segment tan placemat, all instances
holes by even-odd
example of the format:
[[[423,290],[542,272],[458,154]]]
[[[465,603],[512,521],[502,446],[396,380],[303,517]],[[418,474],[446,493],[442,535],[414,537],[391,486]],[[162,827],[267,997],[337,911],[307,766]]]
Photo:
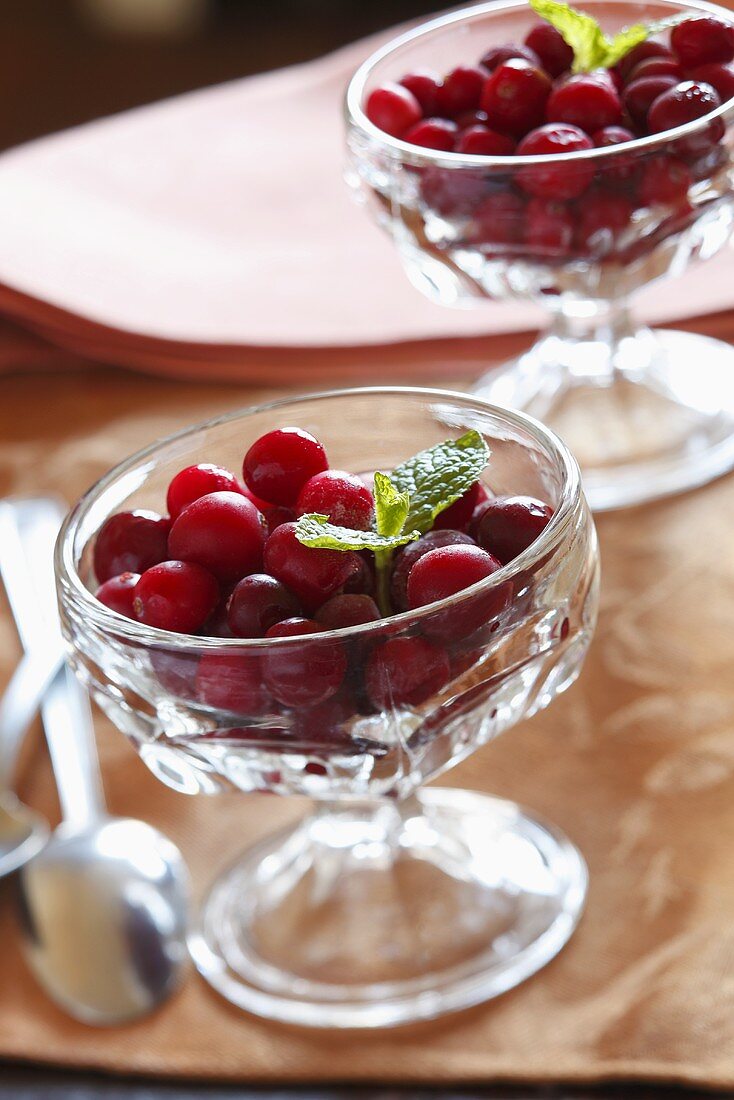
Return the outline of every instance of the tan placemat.
[[[19,954],[8,883],[0,891],[0,1056],[119,1071],[283,1082],[336,1079],[431,1083],[494,1080],[595,1080],[607,1077],[680,1080],[714,1086],[734,1086],[734,877],[732,873],[734,737],[734,476],[685,497],[606,518],[599,523],[604,561],[603,604],[599,631],[580,682],[546,712],[482,750],[449,774],[444,782],[517,798],[558,823],[581,846],[591,869],[588,911],[568,948],[538,976],[493,1003],[432,1024],[385,1034],[339,1035],[282,1028],[230,1010],[192,972],[178,998],[143,1024],[101,1032],[73,1023],[44,1000]],[[109,465],[138,446],[185,423],[245,403],[262,393],[82,371],[0,379],[0,494],[49,489],[73,498]],[[105,719],[97,720],[107,793],[112,812],[143,816],[174,837],[190,863],[199,890],[245,845],[303,807],[262,796],[187,799],[160,786]],[[45,756],[36,742],[36,754],[26,754],[22,794],[56,820],[57,809]],[[0,688],[19,652],[5,604],[0,607]]]

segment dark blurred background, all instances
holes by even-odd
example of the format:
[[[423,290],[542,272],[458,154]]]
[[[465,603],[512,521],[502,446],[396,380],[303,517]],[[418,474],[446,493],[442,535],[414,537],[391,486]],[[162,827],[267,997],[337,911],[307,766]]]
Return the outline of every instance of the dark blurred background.
[[[43,134],[184,91],[312,58],[377,29],[448,6],[428,0],[0,0],[0,84],[5,109],[0,111],[0,145],[1,149]]]

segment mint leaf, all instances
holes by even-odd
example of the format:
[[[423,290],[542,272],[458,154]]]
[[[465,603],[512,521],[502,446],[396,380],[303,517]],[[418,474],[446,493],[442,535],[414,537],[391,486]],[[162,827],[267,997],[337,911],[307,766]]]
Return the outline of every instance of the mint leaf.
[[[399,492],[392,483],[388,475],[377,471],[374,476],[374,490],[376,529],[381,536],[391,536],[398,535],[403,529],[409,510],[409,496],[407,492]]]
[[[671,28],[690,16],[690,12],[681,12],[668,18],[648,24],[639,23],[623,29],[608,42],[603,65],[608,68],[614,66],[633,48],[650,37],[663,31]]]
[[[302,544],[312,548],[334,549],[344,551],[365,549],[375,551],[390,550],[404,545],[417,539],[420,535],[417,530],[389,535],[384,535],[374,531],[365,531],[353,530],[332,524],[327,516],[315,513],[301,516],[296,522],[295,535]]]
[[[489,459],[489,450],[485,441],[479,432],[471,430],[459,439],[445,441],[421,452],[394,469],[391,476],[392,485],[400,492],[408,494],[410,504],[404,527],[423,533],[430,529],[437,515],[461,497],[480,476]]]
[[[575,9],[559,0],[529,0],[531,8],[559,31],[566,42],[574,51],[573,72],[589,71],[602,66],[609,45],[597,21],[591,16]]]
[[[597,21],[591,16],[574,8],[560,0],[529,0],[531,8],[559,31],[566,42],[574,51],[573,71],[577,73],[590,71],[599,68],[609,68],[616,64],[633,48],[650,37],[676,25],[691,14],[682,12],[665,19],[647,24],[638,23],[624,29],[610,39],[603,32]]]

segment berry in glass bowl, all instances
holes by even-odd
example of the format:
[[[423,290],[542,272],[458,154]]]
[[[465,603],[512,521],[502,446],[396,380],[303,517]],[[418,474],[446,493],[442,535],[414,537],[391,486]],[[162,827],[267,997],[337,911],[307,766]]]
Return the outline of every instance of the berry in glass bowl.
[[[551,326],[523,356],[481,378],[476,390],[494,404],[527,411],[560,433],[580,462],[589,503],[598,510],[627,506],[701,484],[734,466],[734,351],[726,344],[691,333],[649,330],[634,323],[627,303],[636,292],[659,278],[682,275],[694,261],[708,259],[728,243],[734,226],[734,14],[720,7],[677,0],[588,0],[583,11],[541,0],[500,0],[449,13],[399,37],[368,58],[353,77],[346,94],[348,182],[394,241],[409,278],[421,291],[448,307],[512,298],[538,303],[552,313]],[[406,93],[416,85],[407,77],[430,69],[435,90],[451,73],[487,72],[475,108],[464,117],[443,111],[439,95],[413,99],[410,125],[385,130],[370,103],[392,81]],[[429,125],[442,143],[413,142]]]
[[[156,776],[181,793],[268,792],[309,797],[316,806],[296,827],[252,847],[212,886],[189,944],[198,969],[221,994],[242,1008],[283,1021],[314,1026],[381,1027],[439,1015],[492,997],[525,979],[561,950],[579,918],[587,886],[583,861],[569,839],[525,810],[483,794],[424,785],[516,723],[543,708],[576,679],[592,636],[597,606],[597,544],[576,464],[564,445],[539,423],[469,396],[436,390],[376,388],[310,396],[245,410],[157,442],[108,473],[74,508],[60,537],[56,565],[63,627],[77,673]],[[203,465],[236,478],[245,454],[253,492],[265,511],[274,500],[296,499],[296,509],[268,534],[262,510],[241,492],[215,489],[183,506],[155,562],[99,584],[96,549],[123,514],[163,515],[169,487],[193,484],[180,471]],[[233,555],[233,530],[242,534],[239,559]],[[321,511],[301,511],[298,502],[318,501]],[[139,548],[137,524],[129,534]]]

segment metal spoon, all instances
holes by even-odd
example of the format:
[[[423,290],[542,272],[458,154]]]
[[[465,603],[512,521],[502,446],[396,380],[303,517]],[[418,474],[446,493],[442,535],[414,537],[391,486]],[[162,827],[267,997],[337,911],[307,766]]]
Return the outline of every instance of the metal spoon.
[[[44,693],[64,657],[60,638],[54,646],[52,635],[49,645],[35,654],[23,657],[0,703],[0,878],[18,869],[39,851],[47,841],[49,833],[47,821],[17,799],[10,788],[19,749],[26,731],[36,714]],[[29,571],[18,529],[19,515],[17,501],[0,501],[0,572],[9,602],[17,622],[22,620],[23,628],[18,630],[24,646],[29,646],[31,631],[37,638],[44,636],[45,618],[37,596],[29,583]],[[23,516],[33,514],[39,543],[42,538],[50,555],[64,515],[63,506],[53,498],[23,501]]]
[[[54,678],[63,659],[59,652],[52,660],[46,655],[40,660],[26,654],[21,660],[0,703],[0,878],[16,870],[36,854],[47,841],[49,832],[47,822],[18,799],[10,789],[12,774],[20,745],[30,724],[37,713],[44,694]]]
[[[28,960],[41,985],[55,1001],[71,1015],[89,1024],[110,1025],[132,1020],[154,1009],[176,986],[186,954],[186,930],[188,911],[188,876],[179,851],[165,836],[139,820],[109,817],[105,812],[88,698],[71,671],[65,666],[54,680],[43,702],[43,718],[64,819],[42,851],[23,869],[20,878],[20,911]],[[46,542],[42,553],[38,534],[45,526],[33,508],[23,510],[27,502],[13,502],[15,523],[43,606],[56,608],[52,563]]]

